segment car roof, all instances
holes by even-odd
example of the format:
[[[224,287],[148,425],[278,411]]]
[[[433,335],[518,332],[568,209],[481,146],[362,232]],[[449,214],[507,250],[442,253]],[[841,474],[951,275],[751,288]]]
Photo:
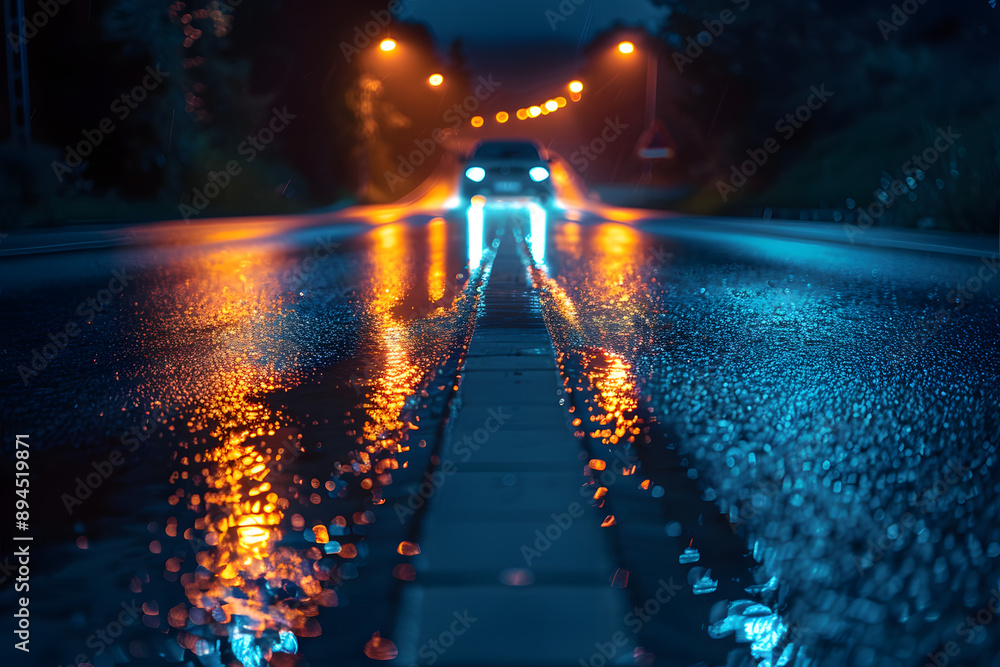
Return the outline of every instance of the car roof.
[[[476,146],[481,146],[484,144],[501,144],[499,145],[508,144],[514,145],[523,144],[530,144],[538,149],[539,143],[533,139],[480,139],[476,144]]]
[[[544,159],[546,155],[546,149],[539,142],[529,139],[485,139],[477,142],[470,153],[475,156],[483,147],[500,149],[509,148],[514,149],[529,148],[534,152]]]
[[[478,148],[484,145],[529,145],[537,149],[541,148],[540,144],[537,141],[529,139],[486,139],[478,141],[475,147]]]

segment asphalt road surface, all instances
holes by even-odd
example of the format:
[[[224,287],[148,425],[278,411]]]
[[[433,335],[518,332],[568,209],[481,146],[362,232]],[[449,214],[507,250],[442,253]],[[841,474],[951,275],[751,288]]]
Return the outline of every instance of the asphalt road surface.
[[[561,205],[455,208],[447,187],[434,183],[406,202],[284,219],[174,223],[7,237],[0,249],[3,443],[12,465],[15,434],[30,434],[32,660],[40,664],[242,664],[669,665],[847,665],[1000,664],[995,620],[1000,542],[997,446],[1000,439],[1000,288],[996,249],[975,240],[870,229],[851,241],[841,225],[690,218],[605,206],[575,195],[566,180]],[[15,596],[6,561],[0,599],[12,608]]]

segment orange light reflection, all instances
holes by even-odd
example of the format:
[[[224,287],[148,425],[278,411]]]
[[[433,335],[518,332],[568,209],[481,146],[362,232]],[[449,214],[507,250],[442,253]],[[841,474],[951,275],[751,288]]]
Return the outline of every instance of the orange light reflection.
[[[410,286],[412,275],[407,262],[406,226],[398,222],[378,228],[372,232],[376,242],[371,255],[370,311],[379,359],[375,374],[367,382],[364,405],[365,421],[357,443],[364,449],[358,452],[358,472],[372,479],[371,493],[376,504],[381,502],[381,487],[391,483],[391,470],[398,467],[395,457],[402,449],[408,430],[416,426],[401,418],[407,398],[414,393],[423,373],[415,362],[410,334],[405,321],[396,315]]]
[[[438,217],[428,222],[428,238],[430,265],[428,273],[428,293],[430,301],[436,302],[444,297],[446,285],[446,263],[447,225],[443,218]]]
[[[280,285],[268,269],[274,258],[264,252],[226,249],[179,263],[180,280],[164,281],[153,289],[145,345],[178,362],[148,371],[152,391],[168,397],[186,419],[190,440],[180,444],[175,456],[179,464],[170,480],[177,486],[170,504],[185,503],[198,516],[184,537],[200,542],[195,560],[204,574],[185,574],[180,578],[192,606],[205,610],[218,625],[230,625],[236,616],[241,620],[229,630],[261,636],[266,632],[311,636],[320,633],[315,608],[335,603],[336,595],[323,589],[312,573],[311,555],[279,545],[289,501],[274,477],[283,468],[286,452],[298,453],[298,439],[279,410],[272,407],[268,396],[298,383],[295,348],[283,341]],[[298,600],[289,600],[276,592],[292,587],[302,591]],[[190,332],[215,332],[210,336],[190,336]]]
[[[601,438],[603,443],[613,445],[624,439],[633,442],[634,436],[633,430],[638,422],[638,405],[636,383],[629,364],[619,355],[602,350],[585,352],[584,362],[586,375],[597,392],[596,401],[603,412],[590,415],[590,419],[597,427],[588,434],[592,437]]]

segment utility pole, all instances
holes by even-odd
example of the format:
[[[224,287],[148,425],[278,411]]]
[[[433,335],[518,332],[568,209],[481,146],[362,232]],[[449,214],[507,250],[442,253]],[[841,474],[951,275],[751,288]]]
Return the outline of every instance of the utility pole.
[[[651,44],[647,49],[647,70],[645,116],[645,130],[652,130],[655,120],[658,72],[658,55]]]
[[[658,73],[658,54],[651,44],[647,49],[645,124],[644,132],[652,132],[656,118],[656,104]],[[651,160],[647,159],[644,165],[641,181],[651,186],[653,178],[653,165]]]
[[[13,145],[22,148],[27,147],[31,140],[30,129],[30,113],[26,42],[23,27],[25,23],[24,0],[4,0],[4,28],[7,62],[8,96],[11,131],[11,141]]]

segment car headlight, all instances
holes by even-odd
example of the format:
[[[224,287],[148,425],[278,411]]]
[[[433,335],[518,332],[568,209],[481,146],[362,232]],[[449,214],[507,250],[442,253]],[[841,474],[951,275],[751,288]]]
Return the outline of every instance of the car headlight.
[[[532,180],[536,182],[540,182],[545,180],[545,179],[549,178],[550,174],[546,168],[542,167],[534,167],[529,170],[529,175]]]
[[[486,175],[486,170],[481,167],[471,167],[466,170],[465,174],[467,178],[475,182],[482,182]]]

